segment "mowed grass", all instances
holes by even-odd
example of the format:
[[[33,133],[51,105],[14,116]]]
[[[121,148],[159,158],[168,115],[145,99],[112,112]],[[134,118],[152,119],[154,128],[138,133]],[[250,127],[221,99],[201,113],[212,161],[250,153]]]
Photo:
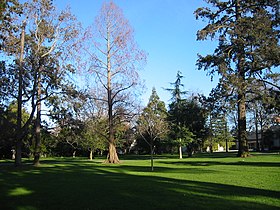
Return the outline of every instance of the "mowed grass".
[[[185,209],[280,209],[280,154],[263,154],[257,153],[246,159],[235,157],[235,154],[216,153],[214,154],[202,154],[180,160],[175,156],[156,156],[154,172],[150,171],[150,162],[147,156],[121,156],[122,163],[118,165],[111,165],[103,164],[103,160],[97,159],[91,161],[79,158],[65,158],[43,159],[40,167],[33,167],[27,159],[23,167],[15,168],[11,162],[0,161],[0,209],[32,210],[57,209],[82,209],[86,210],[93,209]]]

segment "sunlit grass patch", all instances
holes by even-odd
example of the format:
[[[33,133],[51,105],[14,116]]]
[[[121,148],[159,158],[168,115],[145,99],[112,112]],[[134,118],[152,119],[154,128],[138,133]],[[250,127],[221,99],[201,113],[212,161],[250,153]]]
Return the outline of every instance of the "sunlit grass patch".
[[[12,165],[0,165],[0,199],[1,209],[23,209],[27,207],[31,209],[146,209],[280,209],[280,182],[279,178],[280,170],[279,163],[280,155],[261,155],[257,154],[245,159],[237,158],[231,154],[203,154],[181,160],[174,156],[156,156],[154,172],[150,171],[150,163],[149,159],[136,156],[123,156],[121,164],[114,165],[104,164],[102,159],[96,159],[92,161],[82,158],[54,158],[42,159],[40,167],[34,167],[27,161],[25,166],[16,168]]]
[[[27,189],[23,187],[16,187],[16,188],[9,190],[11,191],[7,194],[10,196],[17,196],[28,195],[32,193],[32,191]]]

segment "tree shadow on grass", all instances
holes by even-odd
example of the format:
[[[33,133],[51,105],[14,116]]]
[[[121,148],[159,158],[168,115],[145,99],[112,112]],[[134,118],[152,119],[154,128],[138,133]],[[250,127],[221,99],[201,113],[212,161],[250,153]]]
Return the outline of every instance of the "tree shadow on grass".
[[[142,155],[130,154],[127,154],[123,155],[119,155],[120,159],[123,160],[149,160],[151,159],[151,155],[147,154],[144,155],[140,154]],[[168,159],[177,157],[177,155],[163,154],[161,155],[155,155],[152,157],[156,160],[157,159]]]
[[[217,152],[211,153],[205,152],[203,153],[198,153],[194,154],[191,158],[197,158],[195,157],[204,158],[222,158],[237,157],[237,153],[235,152]]]
[[[158,167],[159,173],[147,172],[148,168],[143,166],[133,166],[123,165],[115,166],[79,161],[74,161],[63,165],[58,161],[46,166],[42,165],[41,167],[26,166],[21,169],[9,168],[0,171],[0,201],[1,209],[74,209],[181,209],[279,209],[279,201],[280,193],[275,191],[265,190],[221,184],[177,179],[173,178],[165,178],[160,176],[160,172],[171,170],[169,167]],[[193,173],[201,173],[196,168],[192,169]]]
[[[244,161],[232,162],[214,161],[172,161],[172,162],[162,160],[164,161],[160,161],[160,163],[175,165],[179,165],[194,166],[209,166],[218,165],[222,165],[229,166],[227,165],[238,166],[244,166],[263,167],[280,167],[280,163],[276,162],[248,162]]]

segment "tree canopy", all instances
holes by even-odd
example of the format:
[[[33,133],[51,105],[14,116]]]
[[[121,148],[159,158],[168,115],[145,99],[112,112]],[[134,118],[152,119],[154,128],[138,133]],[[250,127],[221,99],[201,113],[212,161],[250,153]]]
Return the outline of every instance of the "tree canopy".
[[[218,38],[217,46],[213,54],[204,56],[199,55],[197,63],[199,69],[207,70],[210,75],[217,73],[221,76],[221,81],[228,92],[236,95],[235,98],[238,110],[238,129],[239,151],[239,156],[245,156],[248,152],[246,136],[246,99],[249,84],[260,81],[262,85],[278,88],[275,81],[279,80],[279,73],[274,73],[273,68],[279,66],[280,61],[279,30],[279,3],[277,0],[267,1],[247,1],[243,0],[225,1],[213,1],[211,0],[206,2],[212,7],[198,8],[195,12],[197,18],[207,19],[209,22],[204,28],[198,31],[197,36],[197,40],[204,40],[208,38]]]
[[[222,0],[205,0],[206,6],[195,11],[196,18],[206,20],[206,25],[197,32],[197,40],[202,41],[208,39],[215,41],[216,47],[207,55],[198,54],[197,66],[199,70],[205,70],[210,77],[219,76],[219,82],[207,97],[199,93],[190,94],[185,88],[183,73],[178,71],[174,82],[170,83],[171,88],[163,88],[172,94],[168,103],[161,100],[154,87],[147,105],[143,107],[141,95],[144,89],[144,84],[139,72],[146,65],[147,54],[136,42],[133,29],[123,12],[113,1],[104,2],[91,26],[84,28],[68,7],[62,10],[58,9],[53,0],[6,0],[0,2],[0,122],[2,135],[0,141],[1,159],[15,151],[15,166],[21,165],[23,155],[32,157],[34,165],[39,165],[41,155],[67,155],[86,154],[91,159],[98,153],[107,155],[106,163],[120,163],[119,155],[140,149],[146,143],[145,151],[151,153],[152,165],[153,170],[153,155],[157,153],[178,151],[181,159],[184,149],[190,157],[195,151],[203,151],[209,146],[211,152],[217,143],[228,146],[234,136],[238,141],[238,156],[249,156],[247,132],[256,132],[257,149],[272,148],[267,141],[267,137],[259,139],[258,134],[271,136],[275,130],[270,128],[279,124],[279,95],[280,89],[279,85],[280,73],[276,70],[280,63],[280,47],[279,43],[280,31],[279,0]]]

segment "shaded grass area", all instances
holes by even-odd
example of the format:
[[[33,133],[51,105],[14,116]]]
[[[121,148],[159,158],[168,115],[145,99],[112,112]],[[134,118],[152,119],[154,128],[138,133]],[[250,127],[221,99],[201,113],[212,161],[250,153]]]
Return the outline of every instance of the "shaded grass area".
[[[151,172],[149,166],[150,162],[147,158],[134,156],[124,157],[121,165],[104,165],[101,160],[88,161],[84,159],[60,158],[43,160],[41,167],[34,167],[27,161],[24,166],[15,169],[11,163],[0,161],[0,209],[37,209],[140,209],[269,209],[280,209],[280,155],[265,155],[257,154],[250,158],[242,159],[226,154],[216,154],[212,155],[200,155],[193,158],[180,160],[173,156],[157,156],[155,160],[155,171]]]

